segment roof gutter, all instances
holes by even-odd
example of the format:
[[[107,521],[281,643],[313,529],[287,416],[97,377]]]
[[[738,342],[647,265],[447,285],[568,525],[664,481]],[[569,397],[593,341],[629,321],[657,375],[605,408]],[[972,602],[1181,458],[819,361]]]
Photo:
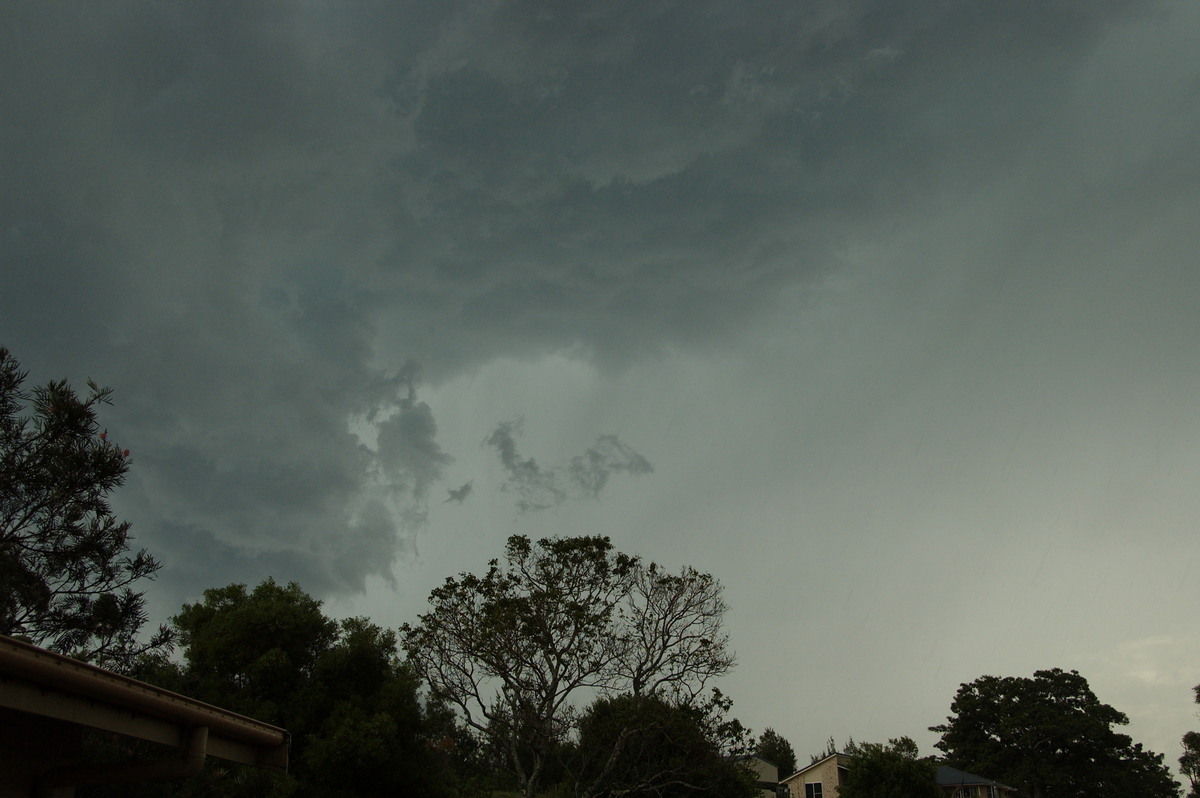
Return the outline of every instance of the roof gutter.
[[[180,762],[202,761],[208,756],[286,773],[290,738],[284,729],[79,661],[0,634],[0,707],[31,713],[56,720],[138,738],[188,751],[183,760],[173,759],[155,766],[181,767]]]
[[[278,746],[286,742],[286,732],[281,729],[218,707],[127,677],[6,637],[0,637],[0,675],[13,677],[80,696],[193,726],[207,726],[215,733],[221,733],[248,744],[267,747]]]

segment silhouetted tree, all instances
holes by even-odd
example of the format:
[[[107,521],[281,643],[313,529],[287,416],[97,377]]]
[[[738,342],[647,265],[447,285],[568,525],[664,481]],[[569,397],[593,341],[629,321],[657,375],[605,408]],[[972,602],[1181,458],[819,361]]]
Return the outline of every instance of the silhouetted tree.
[[[852,737],[848,738],[848,742],[843,746],[839,748],[834,738],[831,736],[827,741],[825,749],[823,751],[810,755],[810,764],[814,764],[819,761],[837,753],[846,753],[855,749],[857,745]]]
[[[169,649],[172,634],[163,627],[147,642],[139,642],[138,635],[146,620],[144,595],[131,586],[154,575],[160,564],[144,550],[129,553],[130,523],[116,520],[107,496],[122,484],[129,467],[129,451],[120,448],[99,425],[96,409],[110,401],[111,391],[88,381],[89,394],[79,397],[66,381],[54,381],[27,391],[22,388],[27,375],[6,349],[0,347],[0,585],[0,632],[106,667],[125,671],[141,653]]]
[[[773,729],[768,727],[762,733],[756,743],[754,753],[761,758],[774,764],[778,767],[780,780],[797,771],[795,752],[790,743]]]
[[[941,791],[936,782],[936,767],[931,761],[918,759],[918,747],[910,737],[889,740],[886,745],[870,743],[850,744],[844,752],[853,758],[844,782],[839,788],[839,798],[894,798],[899,795],[908,798],[939,798]]]
[[[1190,787],[1188,798],[1200,798],[1200,732],[1192,732],[1185,733],[1181,741],[1184,751],[1179,760],[1181,774],[1188,778]],[[1194,688],[1195,702],[1200,703],[1200,686]]]
[[[945,753],[948,764],[1011,784],[1032,798],[1069,798],[1099,795],[1177,796],[1178,786],[1162,762],[1163,756],[1146,750],[1126,735],[1115,732],[1112,727],[1129,723],[1126,715],[1099,701],[1079,672],[1056,669],[1036,671],[1031,678],[983,676],[959,687],[946,723],[929,729],[942,735],[936,747]]]
[[[508,539],[504,565],[493,559],[485,575],[462,574],[448,579],[430,594],[431,609],[414,625],[404,625],[405,647],[436,695],[455,705],[468,725],[504,751],[520,791],[533,798],[554,751],[570,736],[572,699],[583,691],[596,691],[602,696],[659,694],[686,699],[696,697],[710,678],[727,672],[734,662],[720,625],[724,609],[720,584],[709,575],[685,568],[678,576],[614,550],[608,537],[547,538],[534,543],[522,535]]]
[[[173,621],[180,634],[183,664],[158,666],[145,674],[146,678],[194,697],[286,728],[292,735],[289,775],[283,776],[213,763],[201,779],[179,794],[224,796],[293,795],[297,798],[449,794],[454,783],[448,766],[454,745],[452,724],[437,709],[420,702],[418,675],[398,658],[396,634],[359,617],[336,621],[325,616],[319,603],[293,582],[284,587],[268,579],[251,591],[239,584],[205,591],[203,601],[186,605]]]
[[[754,776],[732,752],[744,752],[749,742],[744,727],[728,717],[729,701],[717,693],[710,702],[701,705],[652,696],[628,694],[594,701],[580,721],[574,793],[581,798],[597,798],[615,796],[656,796],[660,798],[750,798],[757,793]]]

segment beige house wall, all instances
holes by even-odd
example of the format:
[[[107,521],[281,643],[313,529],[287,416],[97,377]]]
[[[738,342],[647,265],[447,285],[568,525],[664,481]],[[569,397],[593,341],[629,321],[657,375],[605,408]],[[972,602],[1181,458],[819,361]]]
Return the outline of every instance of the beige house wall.
[[[839,765],[844,769],[847,765],[849,758],[841,754],[835,754],[805,768],[783,780],[781,784],[788,788],[791,798],[806,798],[807,792],[805,784],[820,783],[822,787],[822,798],[838,798],[842,778],[839,771]]]

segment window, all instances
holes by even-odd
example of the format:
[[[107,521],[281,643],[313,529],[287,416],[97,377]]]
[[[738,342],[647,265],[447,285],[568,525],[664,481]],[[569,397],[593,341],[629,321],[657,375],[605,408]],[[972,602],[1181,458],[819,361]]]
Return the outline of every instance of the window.
[[[817,782],[813,783],[805,783],[805,798],[823,798],[822,786],[822,782]]]

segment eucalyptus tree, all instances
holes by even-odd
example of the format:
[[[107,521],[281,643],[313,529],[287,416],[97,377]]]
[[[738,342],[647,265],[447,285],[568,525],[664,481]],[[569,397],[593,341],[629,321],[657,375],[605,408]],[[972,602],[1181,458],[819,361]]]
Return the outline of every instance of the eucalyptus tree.
[[[694,699],[711,679],[732,669],[734,658],[727,646],[728,636],[722,631],[723,617],[727,609],[721,583],[712,576],[687,566],[677,574],[666,572],[655,563],[637,564],[632,573],[626,598],[618,607],[618,625],[623,643],[613,664],[617,675],[627,682],[631,693],[636,696],[662,693]]]
[[[525,536],[509,537],[503,562],[494,558],[483,575],[465,573],[449,578],[430,594],[430,610],[402,628],[405,648],[436,696],[453,704],[471,729],[502,751],[523,795],[534,796],[552,759],[575,736],[580,701],[623,694],[668,696],[686,702],[698,696],[710,680],[727,672],[735,662],[720,624],[725,608],[719,581],[687,567],[677,575],[614,549],[608,537],[546,538],[533,543]]]

